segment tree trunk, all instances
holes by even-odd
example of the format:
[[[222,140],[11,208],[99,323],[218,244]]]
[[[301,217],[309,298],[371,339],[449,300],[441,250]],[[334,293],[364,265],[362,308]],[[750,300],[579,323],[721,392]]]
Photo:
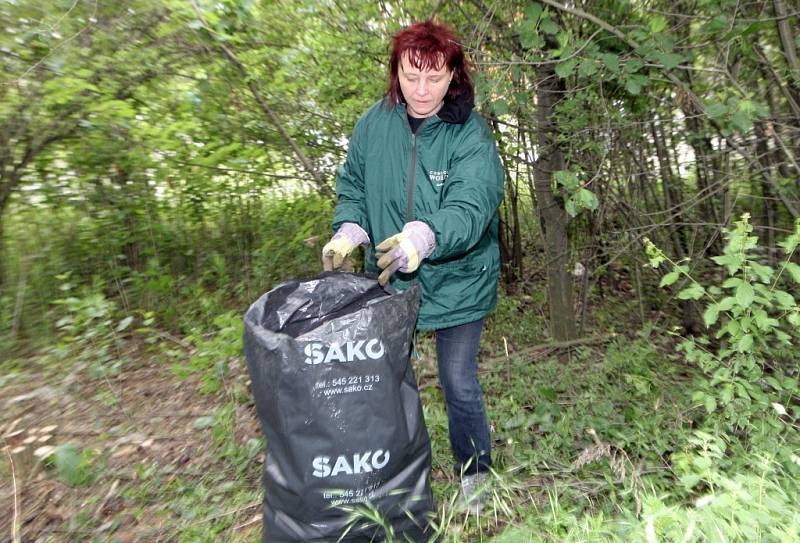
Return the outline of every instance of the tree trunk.
[[[15,190],[21,179],[24,168],[30,161],[30,157],[21,168],[17,165],[3,164],[4,161],[0,161],[0,291],[5,287],[8,277],[6,273],[8,260],[6,256],[4,230],[6,212],[9,206],[12,192]]]
[[[666,202],[667,216],[672,218],[668,220],[674,224],[670,227],[675,254],[682,260],[691,254],[691,249],[688,242],[686,228],[683,224],[686,222],[682,209],[683,204],[679,180],[676,180],[671,169],[668,151],[654,120],[651,124],[651,131],[656,148],[656,154],[659,162],[662,184]],[[685,300],[681,302],[682,320],[684,331],[688,334],[694,335],[703,333],[704,327],[700,310],[697,303],[693,300]]]
[[[572,281],[569,269],[570,243],[567,230],[568,216],[561,202],[557,200],[553,192],[553,172],[564,169],[564,159],[562,150],[558,146],[558,130],[553,120],[555,103],[565,90],[563,80],[555,76],[553,64],[545,64],[537,68],[538,83],[537,88],[538,156],[534,168],[534,182],[539,219],[545,243],[548,294],[550,309],[550,324],[552,336],[556,341],[566,341],[576,337],[576,328],[572,294]]]
[[[8,261],[6,257],[4,231],[4,215],[2,207],[0,207],[0,292],[5,288],[7,278],[6,269]]]
[[[521,231],[518,204],[519,197],[518,188],[518,180],[520,175],[519,166],[519,161],[517,161],[516,174],[513,183],[510,174],[511,168],[508,159],[509,153],[505,147],[505,142],[501,137],[498,142],[501,157],[506,173],[504,213],[501,217],[500,230],[501,268],[503,272],[503,279],[506,287],[513,287],[522,276],[523,271],[522,266]],[[496,122],[492,122],[495,134],[501,134]]]
[[[766,230],[766,237],[768,249],[768,254],[771,264],[775,265],[775,228],[778,209],[777,211],[776,199],[770,179],[772,167],[772,154],[768,146],[767,139],[762,120],[754,123],[754,129],[756,137],[755,147],[757,160],[761,166],[761,193],[762,197],[761,222]]]
[[[674,186],[673,176],[666,150],[656,126],[656,121],[652,120],[650,126],[659,166],[659,171],[664,199],[663,209],[667,210],[666,217],[675,217],[667,220],[673,225],[669,228],[673,247],[673,253],[681,259],[686,258],[685,229],[680,223],[685,222],[681,213],[676,211],[682,204],[680,197]]]
[[[799,106],[800,104],[800,64],[795,47],[795,37],[792,32],[788,14],[785,6],[783,0],[773,0],[773,4],[775,9],[776,21],[781,44],[781,48],[790,72],[787,84],[792,97]]]

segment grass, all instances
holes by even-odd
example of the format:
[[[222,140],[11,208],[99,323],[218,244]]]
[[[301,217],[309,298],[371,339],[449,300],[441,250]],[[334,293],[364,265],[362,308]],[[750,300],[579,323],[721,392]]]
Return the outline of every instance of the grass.
[[[442,542],[482,541],[504,543],[520,542],[797,541],[800,522],[798,436],[793,421],[763,421],[763,436],[749,441],[705,428],[706,411],[692,399],[692,381],[699,373],[674,355],[670,337],[651,326],[628,336],[608,336],[602,343],[576,348],[565,357],[523,348],[547,341],[543,315],[505,296],[487,326],[482,346],[481,376],[494,439],[494,465],[489,506],[480,517],[463,515],[457,508],[458,484],[452,472],[443,396],[436,377],[433,337],[418,334],[414,361],[433,452],[433,489],[438,508],[437,523]],[[132,332],[76,342],[82,349],[62,351],[84,365],[88,383],[79,395],[100,413],[92,425],[103,429],[85,448],[97,452],[91,485],[71,488],[51,469],[32,488],[44,488],[66,496],[60,506],[72,512],[48,540],[113,542],[133,539],[188,542],[225,541],[239,543],[260,541],[261,446],[242,362],[229,345],[241,337],[229,313],[216,320],[213,333],[189,336],[181,343],[157,338],[149,326],[145,343],[129,349],[126,344],[140,342]],[[116,462],[109,446],[125,418],[111,419],[114,412],[136,408],[117,381],[132,375],[143,359],[162,382],[158,400],[165,399],[169,391],[182,389],[187,396],[169,409],[207,410],[172,428],[138,428],[142,431],[180,432],[188,426],[191,432],[158,458],[143,448],[126,467]],[[52,349],[45,349],[26,363],[7,361],[0,394],[10,393],[18,381],[56,374]],[[92,376],[91,367],[109,364],[108,344],[120,347],[127,360],[117,375]],[[24,494],[21,507],[33,512],[34,497]],[[5,482],[9,467],[4,457],[0,464],[0,474]],[[176,377],[175,364],[188,371]],[[66,369],[71,361],[62,359],[59,368]],[[52,371],[38,373],[42,362]]]
[[[495,467],[492,505],[488,517],[480,519],[449,519],[449,532],[455,534],[451,540],[488,540],[495,536],[501,541],[512,541],[516,534],[529,533],[535,523],[529,517],[544,518],[569,513],[576,518],[591,511],[612,514],[621,507],[634,511],[638,497],[648,485],[660,486],[667,470],[662,456],[668,443],[680,443],[679,435],[686,429],[681,414],[691,407],[688,400],[680,394],[682,379],[676,372],[664,372],[665,361],[647,337],[631,342],[612,343],[605,350],[581,349],[565,362],[554,356],[537,360],[526,357],[511,356],[482,369],[482,381],[493,433]],[[451,462],[447,434],[446,417],[440,390],[427,386],[422,392],[428,427],[434,447],[434,467],[447,474]],[[449,478],[434,486],[439,501],[447,505],[456,491],[456,483]],[[422,366],[424,382],[429,368]],[[575,465],[583,453],[584,465]]]

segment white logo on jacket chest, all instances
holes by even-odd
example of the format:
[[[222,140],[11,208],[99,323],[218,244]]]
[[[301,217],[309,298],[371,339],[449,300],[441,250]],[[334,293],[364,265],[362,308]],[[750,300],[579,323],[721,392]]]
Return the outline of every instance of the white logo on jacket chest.
[[[428,174],[429,178],[432,182],[436,183],[437,187],[442,186],[446,180],[448,176],[448,170],[429,170]]]

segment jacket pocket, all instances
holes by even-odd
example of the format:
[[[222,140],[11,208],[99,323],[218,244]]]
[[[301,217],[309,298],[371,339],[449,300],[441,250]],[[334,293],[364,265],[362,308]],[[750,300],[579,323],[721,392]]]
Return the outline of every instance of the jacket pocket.
[[[499,268],[499,261],[491,255],[481,255],[477,257],[429,266],[422,281],[424,290],[423,294],[437,310],[433,312],[443,315],[454,312],[476,312],[487,311],[494,305],[496,297],[496,287]]]

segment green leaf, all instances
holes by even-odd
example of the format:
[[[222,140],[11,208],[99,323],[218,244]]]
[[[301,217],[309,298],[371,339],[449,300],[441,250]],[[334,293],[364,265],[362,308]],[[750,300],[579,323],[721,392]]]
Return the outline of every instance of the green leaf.
[[[587,77],[591,76],[597,72],[598,68],[593,59],[589,58],[584,58],[581,62],[578,69],[578,75],[581,77]]]
[[[748,317],[742,317],[740,320],[741,330],[745,332],[749,332],[751,329],[752,319]]]
[[[120,322],[116,328],[116,332],[121,332],[128,328],[133,320],[134,318],[133,316],[129,316],[120,321]]]
[[[718,256],[712,257],[712,260],[719,265],[724,265],[729,275],[737,272],[741,267],[744,261],[744,257],[740,255],[730,254],[726,254]],[[722,286],[726,288],[726,283],[732,279],[728,279]]]
[[[704,293],[704,288],[700,285],[696,283],[692,283],[691,285],[684,289],[679,292],[677,296],[678,299],[686,300],[691,299],[696,300],[702,297]]]
[[[492,102],[492,109],[496,115],[500,116],[501,115],[505,115],[509,113],[510,109],[508,104],[505,100],[499,99]]]
[[[539,34],[535,28],[523,30],[521,27],[520,34],[520,45],[525,49],[541,49],[545,44],[545,39]]]
[[[781,308],[785,309],[789,309],[795,306],[796,301],[792,295],[780,289],[776,289],[771,293]]]
[[[613,54],[608,53],[606,54],[602,54],[601,58],[604,64],[611,72],[615,73],[619,73],[620,69],[620,64],[618,56]]]
[[[661,288],[671,285],[679,279],[680,275],[679,271],[673,271],[666,274],[661,280],[659,286]]]
[[[527,420],[527,415],[523,412],[515,415],[504,422],[503,427],[504,429],[509,430],[521,427],[524,425]]]
[[[776,319],[772,318],[767,318],[757,322],[758,326],[764,331],[769,331],[774,329],[780,326],[780,322]]]
[[[763,330],[768,326],[767,320],[768,322],[769,318],[765,310],[761,309],[756,309],[758,310],[753,311],[753,321],[756,326]]]
[[[599,201],[596,195],[591,191],[585,188],[581,188],[577,195],[577,199],[580,203],[583,208],[592,211],[596,210],[599,204]]]
[[[644,67],[644,63],[639,58],[633,58],[625,63],[624,68],[624,72],[629,74],[633,74],[637,72]]]
[[[742,307],[749,307],[752,303],[754,299],[754,292],[753,288],[750,284],[746,282],[742,282],[737,288],[735,294],[737,303]]]
[[[665,69],[670,70],[676,67],[683,61],[683,57],[681,55],[673,53],[659,53],[655,56],[659,61],[663,65]]]
[[[713,20],[706,24],[704,30],[711,34],[715,34],[719,32],[727,29],[729,24],[729,20],[728,16],[724,15],[719,15],[713,19]]]
[[[633,78],[626,79],[625,89],[631,94],[636,95],[640,94],[642,86]]]
[[[724,298],[719,302],[718,307],[720,311],[728,311],[732,309],[736,301],[734,297],[729,296]]]
[[[562,62],[556,65],[555,70],[556,75],[563,79],[567,78],[574,70],[578,60],[574,58],[569,60]]]
[[[526,7],[524,11],[526,20],[534,24],[536,24],[538,21],[542,12],[542,5],[537,2],[530,2]]]
[[[791,345],[792,337],[784,332],[780,330],[773,330],[772,334],[773,333],[777,341],[778,341],[786,345]]]
[[[741,327],[737,320],[728,320],[728,323],[718,331],[715,337],[719,338],[727,334],[733,337],[737,336],[741,331]]]
[[[90,485],[94,480],[94,474],[91,468],[90,458],[87,452],[82,450],[74,445],[67,443],[56,448],[54,455],[54,462],[58,477],[63,483],[73,487]]]
[[[518,29],[520,37],[520,45],[525,49],[541,48],[544,44],[544,39],[540,36],[537,26],[542,10],[542,5],[532,1],[525,9],[525,16],[519,24]]]
[[[728,289],[735,288],[745,282],[740,278],[736,277],[732,277],[724,281],[721,286]]]
[[[574,40],[570,33],[565,31],[559,31],[557,36],[558,46],[558,50],[559,54],[557,56],[566,60],[573,56],[573,52],[574,48],[572,44]]]
[[[756,32],[770,29],[771,23],[772,22],[764,20],[766,21],[758,21],[751,24],[740,31],[739,35],[742,37],[746,37]],[[727,42],[727,36],[725,40]],[[730,33],[734,34],[735,32]]]
[[[796,283],[800,284],[800,265],[793,262],[786,262],[785,266],[785,270],[788,271],[792,278]]]
[[[685,489],[690,490],[696,486],[702,479],[700,475],[693,473],[686,473],[678,478],[681,483]]]
[[[569,170],[560,170],[553,173],[556,183],[563,186],[566,191],[570,193],[575,192],[579,188],[580,184],[576,173]]]
[[[750,268],[758,277],[761,282],[765,283],[769,283],[775,271],[769,266],[764,265],[757,262],[751,261],[749,264]]]
[[[712,119],[719,119],[727,113],[727,107],[724,103],[716,102],[707,105],[705,109],[706,114]]]
[[[728,404],[732,401],[734,393],[734,389],[731,385],[727,385],[723,387],[720,393],[720,397],[724,405]]]
[[[657,15],[650,20],[650,29],[652,33],[659,33],[666,29],[667,25],[667,19],[661,15]]]
[[[737,351],[742,352],[748,352],[752,348],[753,342],[753,335],[748,333],[743,336],[740,340],[736,348]]]
[[[743,110],[739,110],[732,116],[731,121],[734,127],[738,129],[740,132],[745,133],[749,132],[752,128],[753,124],[751,116],[749,112]]]
[[[711,414],[716,410],[717,406],[716,399],[711,395],[705,397],[704,405],[707,413]]]
[[[716,304],[711,304],[706,310],[703,315],[704,323],[707,328],[712,326],[718,319],[719,313],[719,306]]]
[[[543,386],[537,389],[538,392],[542,397],[550,402],[555,402],[557,399],[557,394],[554,388]]]
[[[643,75],[634,74],[627,78],[625,87],[628,92],[634,95],[638,95],[643,87],[649,82],[649,78]]]
[[[539,27],[542,32],[553,35],[559,33],[559,27],[550,17],[546,17],[541,20]]]

